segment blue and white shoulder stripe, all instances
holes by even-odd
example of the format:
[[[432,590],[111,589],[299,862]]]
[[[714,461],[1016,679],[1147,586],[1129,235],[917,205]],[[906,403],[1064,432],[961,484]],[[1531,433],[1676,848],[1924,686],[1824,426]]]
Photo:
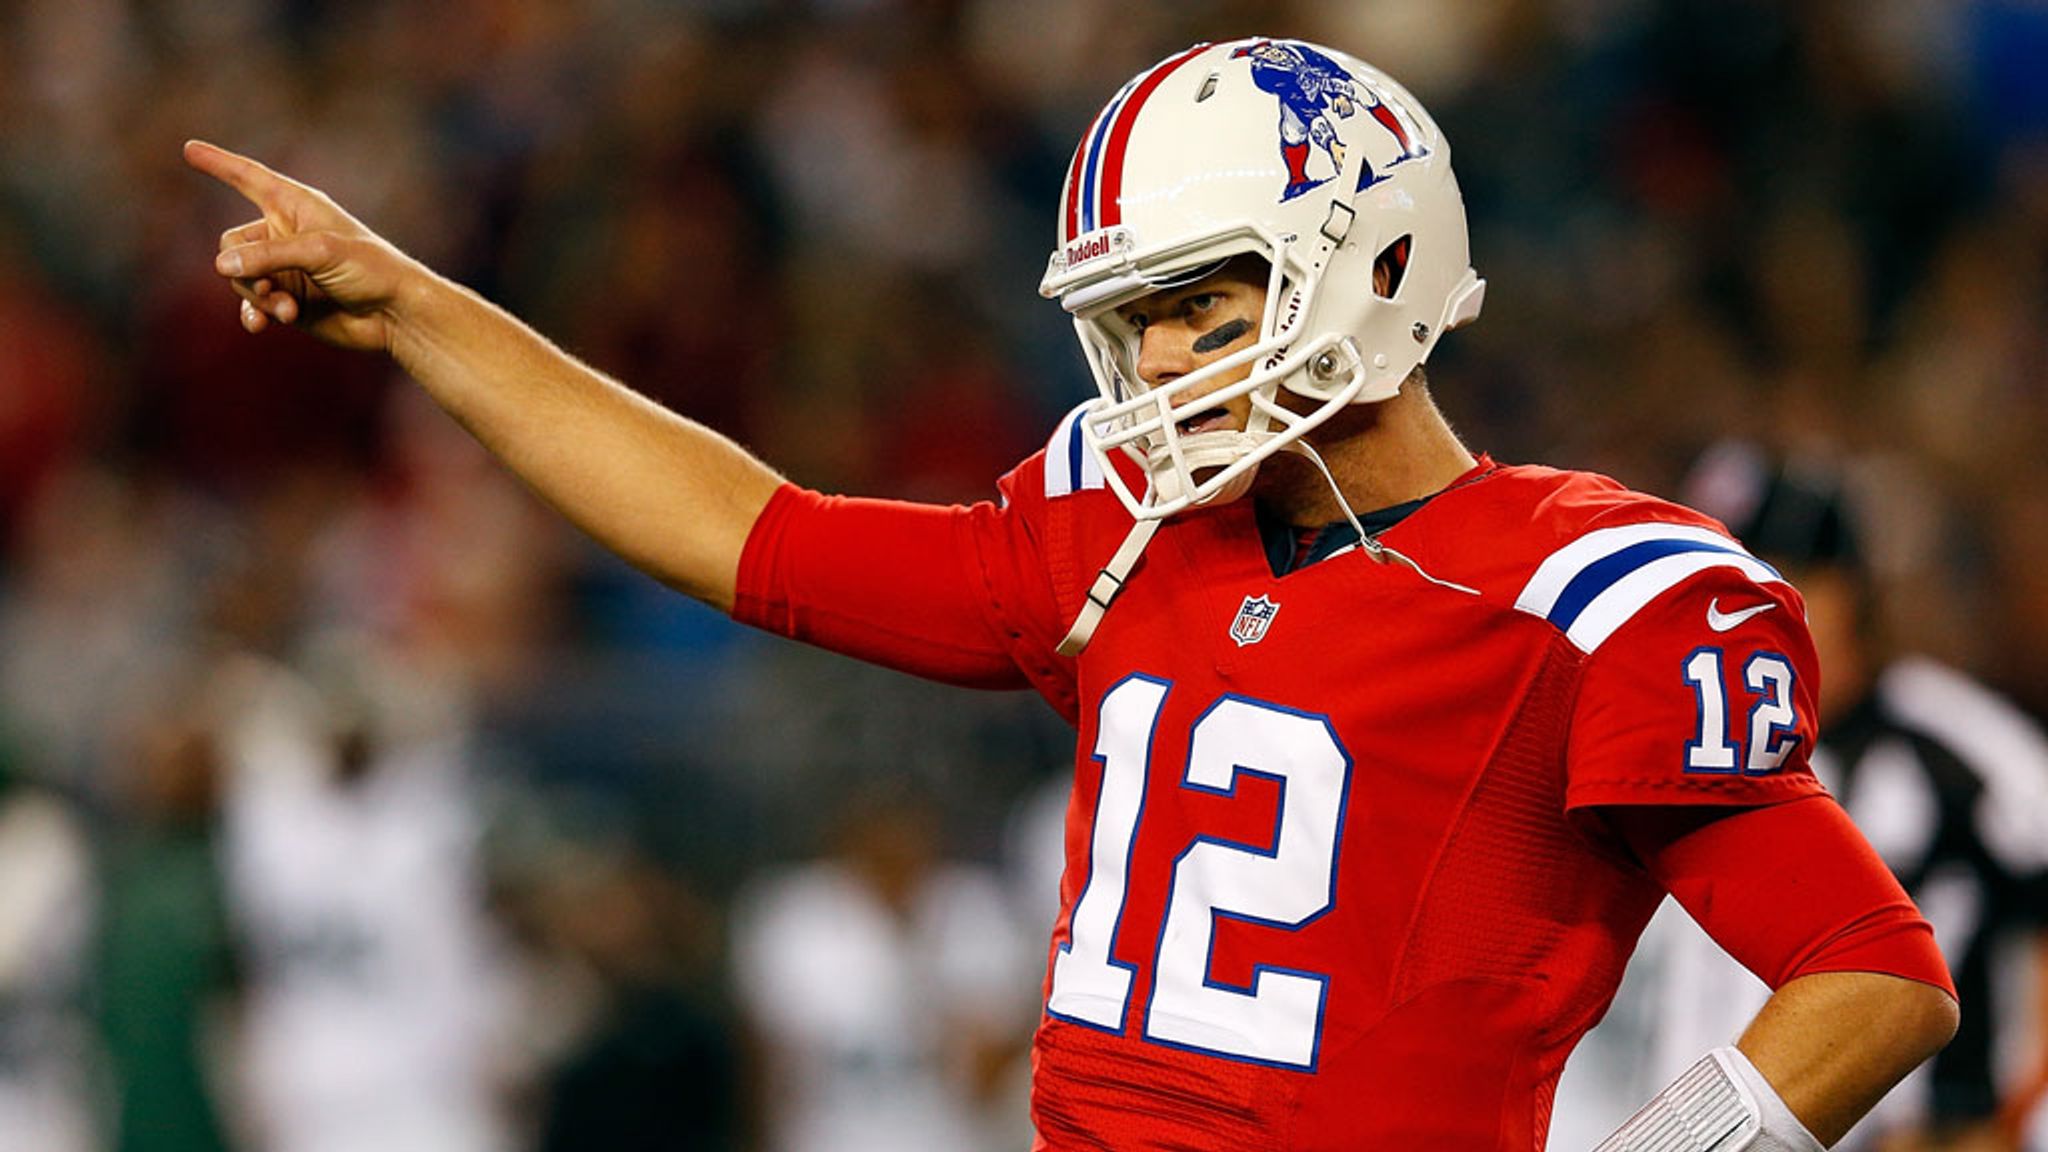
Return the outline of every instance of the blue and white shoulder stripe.
[[[1099,459],[1086,443],[1081,420],[1092,402],[1084,402],[1073,409],[1061,420],[1048,443],[1045,456],[1045,494],[1047,498],[1063,496],[1082,490],[1104,488],[1105,483]]]
[[[1595,530],[1557,549],[1540,565],[1517,597],[1515,608],[1551,621],[1579,649],[1589,654],[1657,597],[1695,574],[1713,567],[1733,567],[1759,583],[1784,582],[1774,568],[1755,558],[1731,538],[1707,528],[1679,524],[1643,523]]]

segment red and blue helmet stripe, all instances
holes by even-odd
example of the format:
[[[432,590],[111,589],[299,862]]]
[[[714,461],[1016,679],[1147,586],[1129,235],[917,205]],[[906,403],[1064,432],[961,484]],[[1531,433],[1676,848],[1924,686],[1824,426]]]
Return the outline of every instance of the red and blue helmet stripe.
[[[1191,59],[1209,49],[1209,44],[1199,44],[1154,66],[1125,85],[1098,116],[1073,157],[1067,179],[1064,230],[1066,240],[1121,223],[1120,199],[1125,155],[1132,128],[1145,103],[1164,80]]]

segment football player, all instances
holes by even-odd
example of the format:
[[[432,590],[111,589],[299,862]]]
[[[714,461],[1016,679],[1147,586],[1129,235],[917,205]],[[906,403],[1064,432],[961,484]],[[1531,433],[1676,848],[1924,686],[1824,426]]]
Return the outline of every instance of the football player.
[[[1407,130],[1356,133],[1335,176],[1302,190],[1278,156],[1275,98],[1241,42],[1188,48],[1131,79],[1088,127],[1064,183],[1057,245],[1041,289],[1071,314],[1100,391],[1000,482],[1001,500],[952,508],[824,495],[794,486],[723,438],[582,366],[508,315],[408,258],[324,197],[245,158],[195,142],[186,159],[255,202],[263,217],[225,232],[215,266],[240,296],[246,329],[292,324],[339,344],[389,353],[463,424],[580,526],[663,580],[752,624],[928,677],[979,687],[1037,689],[1078,728],[1064,876],[1034,1051],[1033,1118],[1044,1149],[1541,1148],[1564,1056],[1608,1003],[1638,931],[1667,891],[1777,991],[1737,1045],[1709,1052],[1607,1142],[1614,1149],[1810,1149],[1830,1141],[1955,1028],[1953,991],[1925,920],[1808,770],[1817,674],[1799,593],[1705,517],[1584,474],[1500,463],[1466,449],[1434,407],[1421,366],[1444,332],[1476,317],[1482,298],[1444,137],[1411,94],[1348,54],[1304,45]]]

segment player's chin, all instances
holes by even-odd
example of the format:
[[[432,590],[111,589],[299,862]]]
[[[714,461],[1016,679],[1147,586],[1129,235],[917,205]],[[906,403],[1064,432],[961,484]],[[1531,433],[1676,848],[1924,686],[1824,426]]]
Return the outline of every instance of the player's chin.
[[[1292,452],[1282,451],[1268,457],[1260,463],[1251,479],[1250,492],[1262,498],[1287,502],[1306,493],[1322,494],[1327,491],[1327,481],[1309,460]]]

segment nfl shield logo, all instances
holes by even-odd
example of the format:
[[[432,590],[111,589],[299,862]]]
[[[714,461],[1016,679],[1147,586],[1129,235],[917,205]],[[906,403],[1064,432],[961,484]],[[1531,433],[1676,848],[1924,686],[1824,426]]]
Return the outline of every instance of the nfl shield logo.
[[[1258,642],[1263,639],[1280,605],[1263,595],[1245,598],[1230,629],[1230,636],[1240,647]]]

